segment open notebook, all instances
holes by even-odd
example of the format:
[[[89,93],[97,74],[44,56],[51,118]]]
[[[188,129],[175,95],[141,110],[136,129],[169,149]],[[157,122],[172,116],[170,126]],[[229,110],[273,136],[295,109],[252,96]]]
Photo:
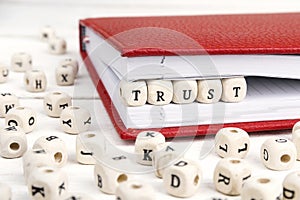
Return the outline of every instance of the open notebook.
[[[249,131],[287,129],[291,127],[298,119],[300,115],[300,89],[300,72],[299,68],[300,64],[300,42],[299,37],[293,37],[300,31],[296,28],[300,20],[300,13],[285,14],[208,16],[134,18],[99,18],[82,20],[80,28],[81,52],[91,76],[96,84],[98,92],[117,130],[123,139],[133,139],[139,131],[147,129],[159,130],[168,137],[213,134],[219,128],[225,126],[236,126]],[[180,105],[172,104],[161,106],[146,105],[138,107],[128,107],[123,104],[119,95],[119,84],[121,80],[168,79],[204,79],[237,76],[247,76],[248,92],[245,100],[239,103],[225,103],[207,104],[195,103]],[[173,27],[168,22],[185,24],[175,26],[176,33],[168,31]],[[177,35],[178,31],[190,34],[187,41],[181,34]],[[215,23],[231,32],[220,32],[219,27],[214,27]],[[192,36],[196,32],[205,36],[199,47],[201,36]],[[186,31],[190,24],[195,24],[194,29]],[[162,24],[166,26],[167,31],[161,32]],[[189,43],[191,36],[196,42]],[[201,30],[195,28],[203,26]],[[235,26],[238,22],[243,24]],[[211,41],[211,37],[216,39]],[[228,42],[225,38],[230,38]],[[206,32],[210,28],[210,32]]]

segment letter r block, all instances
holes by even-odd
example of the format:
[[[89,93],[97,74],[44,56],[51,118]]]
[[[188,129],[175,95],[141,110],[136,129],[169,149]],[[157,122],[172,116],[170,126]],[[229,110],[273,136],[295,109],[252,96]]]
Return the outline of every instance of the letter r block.
[[[173,88],[172,81],[166,80],[149,80],[151,81],[147,81],[148,91],[148,96],[147,101],[149,104],[156,105],[164,105],[168,104],[172,101],[173,97]]]

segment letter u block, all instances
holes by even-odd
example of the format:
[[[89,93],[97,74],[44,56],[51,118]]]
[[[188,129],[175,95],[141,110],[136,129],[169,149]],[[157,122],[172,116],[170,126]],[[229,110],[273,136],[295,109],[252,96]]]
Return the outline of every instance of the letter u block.
[[[173,102],[176,103],[180,104],[191,103],[196,99],[197,95],[197,90],[198,92],[197,86],[197,82],[194,80],[189,81],[187,80],[180,80],[176,81],[173,81],[172,80],[174,93],[173,98]]]
[[[137,163],[139,163],[143,165],[152,165],[153,156],[153,152],[157,147],[157,146],[162,144],[165,143],[165,138],[161,133],[153,131],[142,131],[144,132],[140,132],[136,138],[135,145],[135,151],[137,158]]]
[[[172,195],[178,197],[189,197],[195,194],[199,188],[202,177],[201,172],[200,166],[195,162],[187,159],[180,159],[180,160],[165,170],[163,176],[163,180],[164,186],[167,192]]]

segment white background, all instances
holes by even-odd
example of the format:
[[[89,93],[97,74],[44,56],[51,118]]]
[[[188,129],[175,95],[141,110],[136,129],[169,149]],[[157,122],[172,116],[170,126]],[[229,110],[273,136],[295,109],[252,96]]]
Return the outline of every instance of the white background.
[[[133,142],[126,142],[120,140],[109,121],[100,101],[97,96],[91,81],[84,67],[80,68],[79,76],[74,87],[56,87],[54,76],[54,70],[60,60],[69,56],[79,58],[78,37],[78,20],[84,18],[106,16],[159,15],[175,15],[198,14],[227,13],[285,12],[287,11],[300,12],[300,2],[296,0],[284,1],[263,1],[259,0],[245,1],[226,1],[218,0],[210,1],[188,0],[183,1],[179,0],[165,1],[153,0],[149,1],[133,0],[120,0],[110,1],[92,0],[88,1],[70,0],[0,0],[0,61],[9,67],[11,55],[15,52],[24,51],[32,54],[34,67],[46,70],[49,85],[46,92],[55,91],[65,91],[74,97],[74,104],[89,108],[94,120],[91,131],[104,133],[107,139],[122,149],[133,151]],[[69,161],[65,169],[69,176],[70,188],[71,192],[87,193],[95,199],[115,199],[114,195],[106,195],[100,192],[94,183],[93,166],[78,165],[75,158],[75,142],[76,136],[63,133],[59,127],[58,119],[50,118],[43,113],[42,98],[45,93],[32,94],[25,91],[23,85],[23,74],[11,72],[8,83],[0,85],[0,92],[11,92],[20,97],[21,104],[33,108],[38,113],[38,125],[36,130],[28,134],[29,149],[35,140],[42,135],[57,135],[66,141],[68,147]],[[215,197],[226,199],[239,199],[239,197],[226,197],[215,191],[212,181],[213,169],[219,159],[211,149],[213,142],[213,137],[195,139],[187,152],[187,156],[197,160],[202,167],[203,173],[201,188],[191,199],[211,199]],[[13,200],[25,200],[29,199],[26,186],[22,174],[22,159],[0,159],[0,182],[6,183],[11,186],[13,193]],[[250,152],[246,159],[253,170],[253,175],[263,175],[275,177],[281,181],[288,172],[278,172],[267,170],[261,163],[259,157],[259,148],[264,140],[274,134],[291,139],[290,130],[281,132],[272,132],[262,135],[260,133],[251,135],[251,144]],[[68,45],[68,51],[67,55],[54,56],[47,53],[47,45],[39,40],[38,36],[40,28],[46,25],[50,25],[56,29],[57,35],[66,38]],[[153,173],[136,176],[136,178],[150,183],[156,191],[158,199],[175,199],[166,193],[162,186],[162,180],[156,179]],[[300,164],[298,161],[291,171],[299,169]],[[4,119],[0,119],[0,126],[4,127]],[[181,139],[182,142],[189,142],[189,139]]]

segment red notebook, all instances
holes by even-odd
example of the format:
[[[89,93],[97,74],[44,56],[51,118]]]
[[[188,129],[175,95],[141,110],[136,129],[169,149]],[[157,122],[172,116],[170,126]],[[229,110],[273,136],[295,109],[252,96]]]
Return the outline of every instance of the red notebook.
[[[117,107],[110,92],[99,73],[98,66],[89,49],[97,47],[96,41],[105,41],[105,43],[96,54],[102,64],[112,69],[118,79],[124,76],[127,80],[160,78],[161,73],[151,74],[155,70],[151,69],[131,75],[125,76],[130,70],[128,66],[132,67],[136,63],[147,63],[149,59],[162,61],[170,59],[176,67],[176,56],[181,56],[193,59],[193,56],[211,56],[217,65],[225,60],[235,62],[236,58],[244,60],[245,66],[239,66],[240,62],[231,64],[237,67],[232,69],[232,73],[223,66],[217,69],[216,77],[232,75],[259,76],[264,76],[299,79],[300,75],[294,73],[297,68],[294,63],[300,63],[296,55],[300,54],[300,13],[284,13],[280,14],[252,14],[228,15],[182,16],[156,17],[130,17],[85,19],[80,21],[80,50],[83,58],[111,120],[122,139],[134,139],[139,132],[146,129],[136,127],[132,128],[124,123],[124,117],[120,116],[120,111]],[[298,116],[291,117],[280,116],[266,120],[253,121],[222,123],[213,123],[178,126],[161,127],[157,128],[153,127],[146,130],[160,130],[166,137],[189,136],[213,134],[222,127],[235,126],[250,132],[286,129],[290,129],[298,120]],[[263,60],[267,67],[273,63],[279,69],[271,70],[266,70],[264,65],[249,69],[254,59],[250,56],[262,56],[258,59],[268,58],[268,61]],[[200,76],[192,71],[185,72],[185,68],[181,67],[179,71],[185,77]],[[292,67],[286,73],[282,73],[287,65]],[[204,74],[202,78],[214,76],[212,73]],[[166,73],[167,78],[178,78],[171,74]],[[281,56],[273,59],[272,55]],[[123,66],[125,61],[127,67]],[[114,59],[117,55],[118,59]]]

